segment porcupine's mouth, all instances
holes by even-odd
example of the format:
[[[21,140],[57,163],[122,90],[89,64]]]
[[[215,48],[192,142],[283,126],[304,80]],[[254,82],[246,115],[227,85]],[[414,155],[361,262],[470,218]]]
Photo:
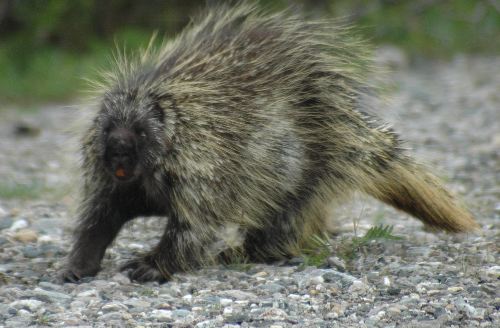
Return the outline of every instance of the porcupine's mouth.
[[[122,163],[118,162],[111,165],[110,173],[111,173],[115,181],[122,183],[131,182],[136,180],[140,175],[140,171],[138,165],[129,163]]]
[[[105,165],[109,173],[116,182],[123,183],[130,182],[136,180],[140,174],[139,165],[128,156],[106,156]]]

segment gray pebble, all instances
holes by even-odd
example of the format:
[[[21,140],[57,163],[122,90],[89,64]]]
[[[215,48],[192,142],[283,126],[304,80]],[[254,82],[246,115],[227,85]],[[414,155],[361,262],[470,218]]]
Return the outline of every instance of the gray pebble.
[[[172,317],[175,318],[182,318],[186,317],[191,314],[191,312],[187,310],[183,309],[177,309],[179,310],[174,310],[172,313]]]
[[[6,229],[11,227],[14,221],[12,217],[8,216],[0,216],[0,230]]]
[[[277,283],[268,283],[260,286],[258,287],[271,293],[281,292],[285,290],[285,287]]]
[[[72,298],[71,296],[60,292],[53,291],[49,291],[39,288],[35,288],[33,292],[33,296],[40,300],[45,302],[60,303],[64,303],[68,301]]]

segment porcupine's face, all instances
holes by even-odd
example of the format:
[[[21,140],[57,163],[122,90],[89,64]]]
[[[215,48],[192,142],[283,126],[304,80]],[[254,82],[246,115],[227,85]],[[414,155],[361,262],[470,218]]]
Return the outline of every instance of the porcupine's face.
[[[133,91],[125,93],[111,93],[105,97],[97,120],[101,149],[101,158],[106,169],[117,183],[125,183],[134,181],[154,172],[155,165],[159,163],[164,153],[164,116],[163,111],[152,97],[137,97]]]

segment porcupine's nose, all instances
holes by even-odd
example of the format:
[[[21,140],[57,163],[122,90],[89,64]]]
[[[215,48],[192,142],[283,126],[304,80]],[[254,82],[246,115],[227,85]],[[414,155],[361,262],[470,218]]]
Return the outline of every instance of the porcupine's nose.
[[[116,160],[120,161],[124,160],[125,161],[129,160],[133,156],[135,152],[136,144],[135,136],[132,132],[127,129],[123,128],[117,128],[110,133],[107,142],[107,151],[110,158]]]

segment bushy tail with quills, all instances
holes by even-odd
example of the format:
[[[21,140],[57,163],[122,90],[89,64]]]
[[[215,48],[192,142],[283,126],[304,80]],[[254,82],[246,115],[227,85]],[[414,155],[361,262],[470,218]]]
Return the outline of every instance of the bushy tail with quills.
[[[383,171],[374,176],[372,183],[364,185],[364,191],[379,200],[382,201],[419,219],[429,227],[439,230],[443,230],[451,232],[465,232],[477,230],[479,226],[469,211],[462,206],[453,195],[452,195],[443,187],[438,178],[433,175],[423,166],[414,161],[406,156],[392,163]]]

